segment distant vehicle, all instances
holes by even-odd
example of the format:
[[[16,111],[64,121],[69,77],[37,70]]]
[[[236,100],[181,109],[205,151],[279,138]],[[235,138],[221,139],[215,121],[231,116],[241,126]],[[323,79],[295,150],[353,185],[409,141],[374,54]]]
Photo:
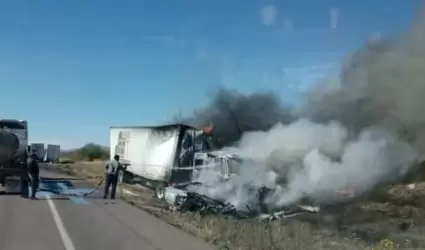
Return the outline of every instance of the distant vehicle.
[[[28,183],[29,183],[27,162],[28,150],[32,149],[28,145],[28,128],[27,121],[10,119],[0,119],[0,182],[1,186],[5,187],[8,178],[19,177],[21,196],[28,197]]]
[[[44,161],[45,159],[46,152],[44,143],[31,143],[31,150],[36,153],[37,156],[40,161]]]
[[[46,162],[54,163],[58,163],[59,162],[60,154],[60,145],[47,144],[46,157]]]
[[[127,169],[124,173],[124,181],[132,181],[136,180],[145,185],[154,188],[158,198],[163,198],[163,194],[165,187],[187,185],[193,182],[195,163],[195,154],[199,152],[204,152],[212,150],[212,146],[205,131],[183,124],[168,124],[170,125],[156,126],[120,127],[110,127],[110,144],[111,160],[115,154],[120,156],[122,164],[127,165]]]

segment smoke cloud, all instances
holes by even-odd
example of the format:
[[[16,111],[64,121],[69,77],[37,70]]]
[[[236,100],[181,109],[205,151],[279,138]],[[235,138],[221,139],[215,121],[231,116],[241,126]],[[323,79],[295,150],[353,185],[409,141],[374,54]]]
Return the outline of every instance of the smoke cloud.
[[[335,79],[319,83],[308,91],[306,98],[306,104],[296,110],[289,109],[274,95],[266,93],[257,93],[246,95],[222,89],[217,94],[209,106],[203,109],[188,121],[196,126],[204,125],[212,121],[217,125],[216,141],[227,147],[223,149],[236,153],[246,160],[241,166],[239,175],[229,180],[209,179],[204,176],[205,184],[195,191],[218,199],[230,202],[241,209],[258,205],[258,190],[264,186],[273,188],[273,194],[267,198],[267,204],[277,207],[294,204],[305,198],[319,203],[344,199],[335,193],[337,189],[352,188],[357,195],[368,191],[378,184],[395,181],[405,174],[418,159],[420,152],[424,152],[425,142],[425,80],[425,10],[421,11],[409,29],[398,35],[368,42],[351,56],[343,66],[339,76]]]
[[[216,125],[216,129],[214,137],[214,141],[218,147],[231,145],[240,139],[245,132],[252,131],[260,131],[267,130],[278,122],[287,123],[294,120],[293,112],[287,105],[283,104],[279,98],[272,93],[264,92],[258,92],[251,94],[245,95],[234,90],[221,88],[217,90],[210,104],[206,107],[198,110],[191,117],[175,118],[179,121],[190,124],[196,127],[202,127],[208,125],[211,121]]]
[[[318,203],[340,200],[346,197],[337,195],[335,191],[339,189],[352,189],[358,195],[371,189],[377,184],[396,180],[407,172],[416,159],[416,150],[409,145],[398,140],[388,133],[378,128],[369,128],[362,131],[357,138],[349,140],[347,136],[347,130],[335,121],[325,124],[316,124],[304,118],[288,125],[278,124],[265,132],[253,132],[245,134],[236,147],[225,148],[224,150],[235,153],[245,159],[250,159],[243,163],[239,175],[229,180],[220,181],[219,178],[212,178],[212,173],[205,173],[200,181],[206,184],[195,191],[211,197],[231,203],[240,209],[246,209],[247,204],[252,208],[258,207],[258,191],[262,186],[275,189],[274,193],[265,201],[272,207],[281,207],[291,205],[305,198]]]
[[[423,28],[425,24],[425,13],[422,9],[417,18],[408,30],[397,36],[388,37],[366,43],[363,47],[354,53],[343,67],[340,77],[335,81],[326,81],[312,88],[307,95],[307,104],[302,108],[300,115],[309,117],[318,122],[336,120],[340,122],[351,131],[357,133],[366,127],[378,124],[385,127],[421,149],[425,149],[425,117],[422,112],[425,108],[425,101],[423,97],[425,93],[425,33]]]

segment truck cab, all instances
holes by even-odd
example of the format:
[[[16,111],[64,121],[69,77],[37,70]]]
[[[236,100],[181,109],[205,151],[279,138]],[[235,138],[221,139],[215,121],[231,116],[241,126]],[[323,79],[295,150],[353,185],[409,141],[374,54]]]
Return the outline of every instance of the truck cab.
[[[193,180],[199,179],[202,171],[206,170],[210,170],[215,173],[223,180],[227,180],[239,174],[242,163],[242,159],[236,155],[223,151],[214,151],[210,152],[199,152],[195,153],[194,158],[194,163]]]

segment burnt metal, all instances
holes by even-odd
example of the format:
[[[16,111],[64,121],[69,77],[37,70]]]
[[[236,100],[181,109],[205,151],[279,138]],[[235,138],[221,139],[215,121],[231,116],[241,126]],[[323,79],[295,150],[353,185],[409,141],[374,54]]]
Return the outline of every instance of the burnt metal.
[[[246,212],[237,210],[232,204],[227,203],[193,192],[188,192],[184,200],[181,200],[181,204],[179,206],[179,210],[182,212],[192,211],[193,212],[198,212],[202,215],[208,215],[212,214],[217,215],[229,216],[241,219],[246,218],[253,217],[254,213],[251,211]]]

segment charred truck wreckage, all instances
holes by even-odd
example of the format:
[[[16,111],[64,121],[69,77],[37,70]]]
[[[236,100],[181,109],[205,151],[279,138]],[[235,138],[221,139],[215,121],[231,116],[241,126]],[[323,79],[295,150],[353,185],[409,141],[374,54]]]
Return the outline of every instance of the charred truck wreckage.
[[[171,210],[175,211],[184,212],[189,211],[194,212],[198,212],[202,215],[206,215],[211,214],[232,217],[238,219],[244,219],[256,217],[263,219],[272,220],[282,218],[287,218],[306,213],[317,213],[320,209],[316,206],[310,206],[296,205],[273,211],[269,209],[265,202],[265,194],[271,190],[263,187],[258,190],[258,204],[261,209],[254,209],[247,205],[245,210],[239,209],[231,203],[214,199],[205,195],[200,194],[196,192],[192,192],[172,187],[166,188],[165,199]]]
[[[122,164],[127,166],[121,181],[129,183],[137,183],[154,189],[157,198],[165,201],[171,210],[183,212],[188,211],[196,211],[202,214],[213,214],[233,217],[238,219],[257,217],[268,219],[273,219],[293,216],[304,213],[315,213],[319,211],[319,207],[295,205],[277,208],[269,205],[266,200],[275,192],[274,188],[256,184],[250,185],[245,184],[235,187],[238,181],[238,176],[244,168],[248,159],[244,159],[236,154],[225,150],[216,150],[212,144],[211,136],[214,130],[213,125],[203,129],[199,129],[183,124],[171,124],[162,126],[140,127],[110,127],[110,151],[120,156]],[[247,201],[243,204],[220,197],[208,191],[229,192],[236,193],[233,199],[238,199],[237,191],[243,187],[244,192],[250,192],[254,200]],[[218,187],[225,187],[221,190],[214,190]]]

